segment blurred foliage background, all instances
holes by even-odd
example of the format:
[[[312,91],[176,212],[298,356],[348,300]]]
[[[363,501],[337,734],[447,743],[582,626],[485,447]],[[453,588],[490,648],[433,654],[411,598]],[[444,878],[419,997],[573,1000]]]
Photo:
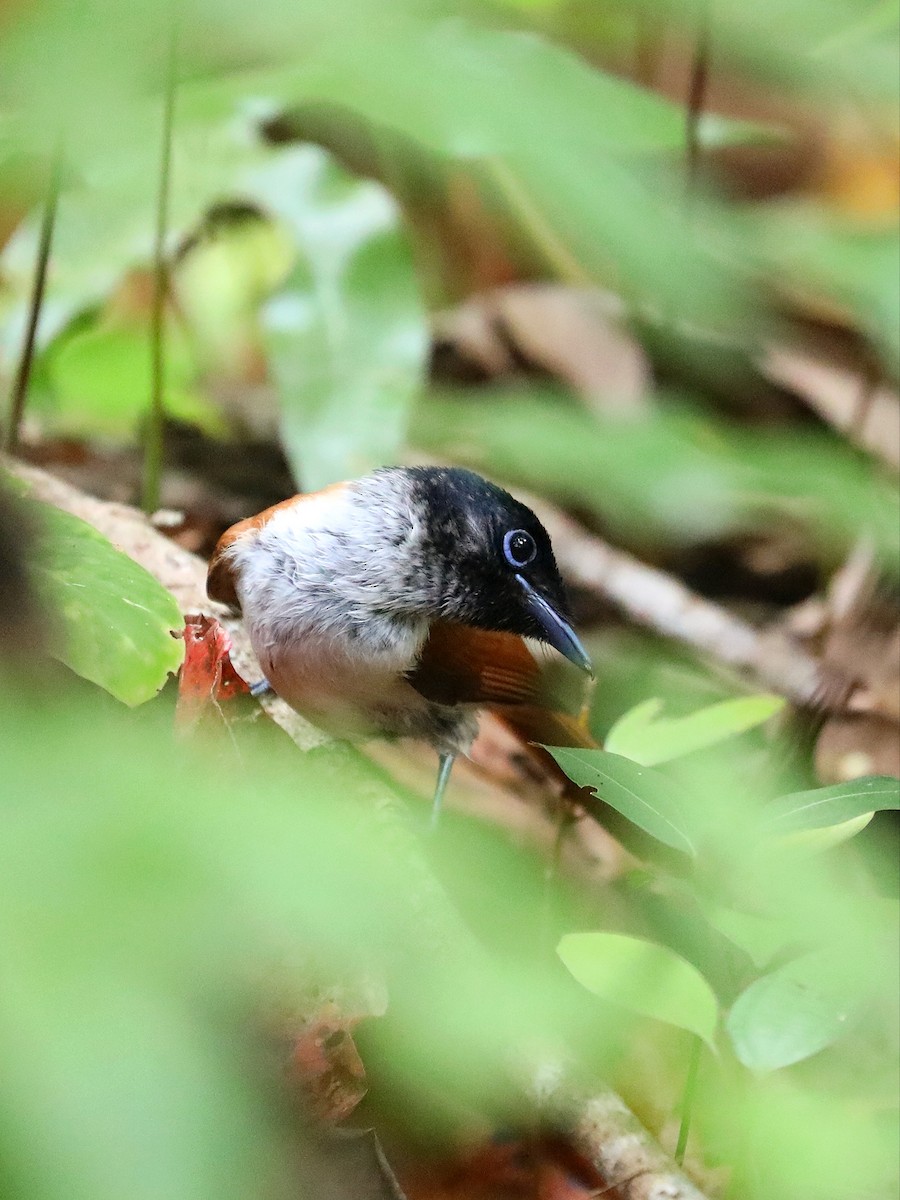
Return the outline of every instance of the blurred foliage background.
[[[560,555],[600,677],[590,721],[607,750],[560,762],[670,853],[637,861],[611,847],[588,814],[567,834],[551,884],[553,803],[486,748],[435,841],[422,838],[420,793],[432,765],[414,747],[373,758],[329,742],[303,753],[241,698],[191,731],[174,719],[184,611],[163,568],[148,571],[78,517],[28,498],[12,471],[0,497],[0,961],[0,1196],[26,1200],[288,1197],[577,1200],[632,1181],[593,1175],[534,1134],[534,1100],[522,1083],[535,1061],[569,1060],[587,1080],[608,1082],[680,1160],[706,1195],[741,1200],[878,1198],[896,1195],[898,1062],[896,813],[900,711],[897,593],[900,564],[900,10],[895,0],[421,0],[258,0],[250,9],[231,0],[0,1],[0,381],[6,450],[103,500],[142,505],[179,548],[206,557],[225,526],[286,496],[389,463],[439,460],[468,465],[571,516],[582,540]],[[721,645],[690,639],[639,592],[624,603],[589,566],[608,547],[734,620]],[[788,668],[737,676],[730,628],[788,646]],[[791,681],[812,659],[822,683],[819,711],[786,707],[804,687]],[[349,1114],[381,1142],[335,1134]],[[523,1163],[503,1158],[501,1134],[510,1132]],[[308,1055],[338,1073],[326,1089]]]

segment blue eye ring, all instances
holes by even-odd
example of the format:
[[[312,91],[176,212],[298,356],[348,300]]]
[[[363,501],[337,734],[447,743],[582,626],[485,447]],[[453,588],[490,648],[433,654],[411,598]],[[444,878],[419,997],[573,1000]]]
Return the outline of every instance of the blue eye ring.
[[[523,568],[532,562],[537,554],[537,546],[532,535],[525,530],[517,529],[508,531],[504,536],[503,545],[504,554],[507,561],[511,566],[517,569]]]

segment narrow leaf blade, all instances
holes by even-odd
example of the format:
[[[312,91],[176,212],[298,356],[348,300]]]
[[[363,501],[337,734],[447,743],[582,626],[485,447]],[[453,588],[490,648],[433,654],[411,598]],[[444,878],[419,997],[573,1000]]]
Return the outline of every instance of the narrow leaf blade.
[[[610,731],[606,739],[606,746],[609,751],[623,755],[647,766],[663,763],[712,746],[763,724],[783,708],[785,702],[782,697],[771,695],[755,695],[727,700],[713,704],[682,717],[669,718],[656,716],[662,706],[660,701],[647,701],[624,714]]]
[[[663,775],[619,755],[599,750],[576,750],[560,747],[546,747],[562,769],[578,786],[592,789],[599,798],[656,839],[675,850],[691,855],[696,853],[686,817],[688,798],[675,783]]]
[[[900,809],[900,780],[887,776],[869,776],[843,783],[779,797],[768,805],[764,815],[768,832],[778,835],[839,825],[871,812]]]

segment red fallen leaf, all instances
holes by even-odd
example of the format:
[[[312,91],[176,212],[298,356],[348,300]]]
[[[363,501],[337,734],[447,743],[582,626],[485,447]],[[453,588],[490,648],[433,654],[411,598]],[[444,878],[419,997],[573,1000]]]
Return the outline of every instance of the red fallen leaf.
[[[336,1124],[346,1119],[358,1105],[367,1091],[365,1069],[352,1037],[352,1030],[359,1019],[341,1015],[336,1005],[328,1004],[309,1021],[293,1043],[288,1073],[302,1090],[308,1108],[317,1119],[328,1124]]]
[[[179,692],[176,710],[176,725],[188,729],[210,708],[241,694],[249,694],[249,686],[238,674],[230,660],[231,640],[228,633],[215,618],[191,613],[185,617],[185,627],[180,635],[185,641],[185,655],[179,677]]]

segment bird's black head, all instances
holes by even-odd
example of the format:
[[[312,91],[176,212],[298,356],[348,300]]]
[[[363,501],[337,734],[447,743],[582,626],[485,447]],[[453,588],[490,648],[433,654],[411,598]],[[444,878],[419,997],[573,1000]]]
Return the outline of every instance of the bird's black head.
[[[590,661],[571,625],[565,589],[555,559],[548,533],[533,512],[506,491],[468,470],[449,468],[416,467],[407,470],[412,492],[412,506],[422,524],[422,551],[415,568],[428,578],[414,581],[436,599],[439,617],[486,630],[512,633],[549,643],[584,670],[591,671]]]

